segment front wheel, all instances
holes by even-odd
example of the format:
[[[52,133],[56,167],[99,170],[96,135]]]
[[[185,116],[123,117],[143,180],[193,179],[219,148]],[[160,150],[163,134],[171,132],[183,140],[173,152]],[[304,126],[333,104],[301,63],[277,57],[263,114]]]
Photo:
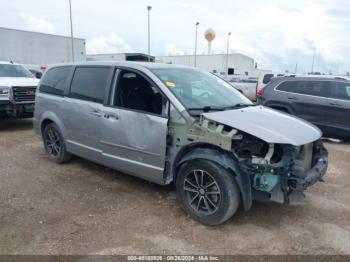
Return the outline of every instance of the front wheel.
[[[57,163],[62,163],[66,162],[72,158],[72,155],[66,151],[66,149],[63,137],[61,134],[59,129],[56,124],[52,123],[49,123],[45,128],[43,132],[43,141],[45,150],[47,155],[49,159]]]
[[[184,210],[193,218],[206,225],[215,225],[220,224],[232,217],[239,207],[240,201],[240,193],[234,178],[232,174],[228,170],[213,162],[201,159],[197,159],[191,161],[185,162],[180,168],[177,174],[176,185],[177,194]]]

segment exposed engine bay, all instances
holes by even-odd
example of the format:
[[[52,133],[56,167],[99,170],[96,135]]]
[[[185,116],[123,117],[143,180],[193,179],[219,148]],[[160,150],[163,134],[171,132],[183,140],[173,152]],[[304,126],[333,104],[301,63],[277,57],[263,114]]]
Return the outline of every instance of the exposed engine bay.
[[[320,180],[322,181],[320,174],[321,168],[316,167],[314,171],[312,168],[317,164],[316,162],[320,160],[319,156],[326,153],[320,141],[318,141],[301,146],[296,146],[281,144],[269,144],[256,137],[244,133],[242,140],[233,142],[232,147],[232,151],[238,160],[242,169],[245,173],[250,175],[254,198],[261,201],[272,201],[280,203],[284,203],[297,204],[301,203],[304,198],[303,191],[309,186]]]
[[[323,172],[327,167],[327,152],[324,148],[319,140],[299,146],[287,144],[268,143],[261,139],[247,133],[202,117],[199,123],[192,126],[189,131],[188,137],[188,141],[193,142],[207,142],[218,145],[225,150],[230,150],[237,161],[241,170],[249,176],[252,189],[253,199],[261,201],[271,201],[281,203],[285,203],[296,204],[301,203],[304,198],[303,192],[305,188],[320,180],[324,173]]]

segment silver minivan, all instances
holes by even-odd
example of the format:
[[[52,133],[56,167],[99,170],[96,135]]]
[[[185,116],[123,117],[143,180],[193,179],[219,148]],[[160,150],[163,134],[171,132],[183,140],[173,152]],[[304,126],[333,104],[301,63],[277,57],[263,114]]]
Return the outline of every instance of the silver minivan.
[[[214,225],[222,223],[231,217],[241,205],[244,210],[250,210],[253,200],[283,203],[297,203],[303,199],[303,190],[322,179],[326,172],[328,163],[328,154],[320,139],[321,133],[317,127],[295,117],[260,106],[256,106],[230,85],[215,75],[190,67],[152,63],[122,62],[92,62],[58,65],[50,68],[41,79],[36,97],[34,128],[37,135],[43,139],[43,144],[49,159],[57,163],[62,163],[69,160],[75,155],[158,184],[174,184],[180,201],[185,211],[195,219],[207,225]]]

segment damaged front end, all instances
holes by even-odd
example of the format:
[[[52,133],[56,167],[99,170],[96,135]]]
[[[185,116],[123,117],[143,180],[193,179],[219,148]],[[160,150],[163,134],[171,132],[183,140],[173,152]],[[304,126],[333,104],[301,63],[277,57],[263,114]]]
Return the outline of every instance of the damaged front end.
[[[232,152],[238,160],[240,166],[243,172],[250,176],[253,196],[253,199],[260,201],[271,201],[281,203],[299,204],[304,197],[303,191],[308,187],[321,180],[326,172],[328,164],[328,153],[320,140],[300,146],[296,146],[285,144],[279,144],[267,143],[260,139],[248,134],[243,134],[242,140],[232,142]]]

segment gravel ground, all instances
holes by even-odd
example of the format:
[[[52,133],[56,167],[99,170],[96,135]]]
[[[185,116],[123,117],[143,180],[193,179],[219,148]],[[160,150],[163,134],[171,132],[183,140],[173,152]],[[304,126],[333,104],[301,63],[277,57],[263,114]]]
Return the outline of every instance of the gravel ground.
[[[240,211],[225,224],[214,227],[207,227],[190,219],[179,207],[172,186],[161,187],[78,158],[64,165],[57,165],[47,160],[40,140],[34,136],[31,120],[3,121],[0,126],[0,254],[213,254],[217,255],[230,254],[350,254],[350,145],[332,141],[324,142],[330,153],[330,167],[324,183],[318,183],[306,191],[305,204],[297,206],[255,203],[249,212]]]

